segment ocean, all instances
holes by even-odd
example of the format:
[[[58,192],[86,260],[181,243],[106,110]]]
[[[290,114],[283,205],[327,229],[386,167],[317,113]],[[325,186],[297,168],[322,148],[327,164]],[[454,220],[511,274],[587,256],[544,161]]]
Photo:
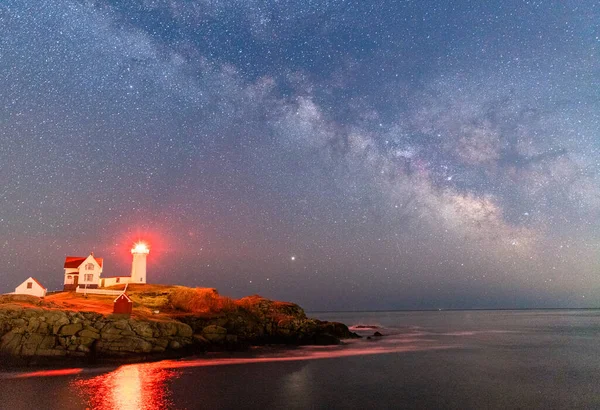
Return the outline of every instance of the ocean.
[[[0,409],[28,409],[324,409],[505,409],[600,408],[600,310],[523,310],[519,311],[457,311],[313,313],[312,317],[343,322],[365,337],[340,346],[287,348],[261,347],[244,353],[212,354],[172,361],[105,367],[0,371]],[[365,338],[376,331],[384,337]]]

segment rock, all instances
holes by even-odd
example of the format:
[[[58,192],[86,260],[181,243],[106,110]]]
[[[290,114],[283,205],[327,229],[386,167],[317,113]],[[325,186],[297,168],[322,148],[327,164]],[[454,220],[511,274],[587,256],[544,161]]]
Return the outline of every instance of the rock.
[[[33,333],[37,332],[40,326],[40,322],[38,318],[34,317],[32,317],[29,319],[29,323],[27,327],[27,332],[29,333]]]
[[[194,342],[195,342],[202,345],[206,345],[210,344],[210,341],[201,335],[197,334],[194,334],[193,337]]]
[[[168,345],[170,340],[167,338],[160,338],[158,339],[153,339],[153,341],[155,345],[160,347],[164,350]]]
[[[84,329],[78,333],[78,336],[87,338],[96,339],[100,339],[100,333],[99,333],[92,328],[88,328]]]
[[[322,332],[331,334],[341,339],[350,338],[360,338],[360,336],[350,331],[346,325],[342,323],[334,322],[330,322],[316,321]]]
[[[219,343],[225,340],[227,333],[227,329],[216,325],[210,325],[203,328],[202,333],[203,337],[211,342],[215,343]]]
[[[192,329],[189,325],[181,323],[177,323],[177,336],[181,337],[188,338],[192,337],[193,333]]]
[[[332,335],[327,333],[320,333],[322,334],[317,334],[314,339],[314,344],[317,345],[338,345],[341,343],[340,339],[335,336]]]
[[[104,339],[105,334],[106,335],[120,335],[122,331],[122,330],[118,328],[113,324],[115,323],[109,323],[101,330],[101,334]]]
[[[38,347],[38,351],[41,350],[53,349],[56,346],[57,340],[56,336],[52,335],[46,335]]]
[[[159,322],[159,327],[161,336],[174,336],[177,334],[178,330],[176,323],[172,322]]]
[[[107,323],[102,329],[100,333],[100,338],[103,340],[108,341],[112,341],[117,340],[121,338],[121,330],[115,327],[113,327],[113,323]]]
[[[12,322],[13,327],[23,327],[27,325],[27,321],[21,318],[14,320]]]
[[[89,347],[86,346],[82,344],[77,346],[77,350],[81,352],[87,353],[91,352],[90,351]]]
[[[384,336],[379,332],[377,331],[375,332],[374,332],[373,336],[376,337],[380,337]]]
[[[30,335],[23,338],[22,344],[21,355],[26,356],[33,356],[42,342],[44,338],[44,336],[35,333]]]
[[[180,343],[179,342],[175,340],[171,340],[169,343],[169,348],[173,349],[174,350],[180,349],[182,347]]]
[[[53,325],[53,329],[52,333],[57,334],[58,334],[59,330],[62,326],[70,324],[70,322],[66,315],[62,315],[64,316],[59,316],[56,320],[49,322],[54,324]]]
[[[38,326],[37,332],[41,334],[49,334],[50,332],[50,328],[48,323],[44,321],[40,321],[39,328]],[[41,319],[43,319],[42,317]]]
[[[44,317],[46,322],[50,324],[54,324],[55,322],[64,317],[66,320],[66,316],[61,312],[53,311],[48,311],[44,312],[43,317]]]
[[[25,334],[27,329],[26,326],[19,326],[13,323],[13,328],[12,326],[11,332],[17,334]]]
[[[83,324],[81,323],[73,323],[71,324],[67,324],[61,327],[58,333],[59,335],[66,336],[74,335],[78,332],[83,329]]]
[[[86,337],[80,337],[79,340],[78,339],[80,345],[87,346],[91,346],[97,339]]]
[[[103,330],[106,325],[105,321],[99,320],[93,324],[93,327],[99,331]]]
[[[122,337],[118,339],[110,342],[104,342],[100,345],[105,353],[148,353],[152,351],[153,345],[149,342],[140,338],[134,337]]]
[[[161,353],[166,351],[166,349],[164,347],[160,346],[153,346],[152,351],[154,353]]]
[[[129,330],[130,332],[131,328],[127,320],[121,320],[114,322],[113,326],[117,329],[124,330]]]
[[[143,338],[152,338],[153,336],[153,330],[149,322],[137,321],[131,323],[131,329],[139,336]]]
[[[11,355],[16,356],[20,354],[22,346],[21,342],[23,337],[22,334],[18,334],[11,331],[2,337],[0,341],[0,352]]]

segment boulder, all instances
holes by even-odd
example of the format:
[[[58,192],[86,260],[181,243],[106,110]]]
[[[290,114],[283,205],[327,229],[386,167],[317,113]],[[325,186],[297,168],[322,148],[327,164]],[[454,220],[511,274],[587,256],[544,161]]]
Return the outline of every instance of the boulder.
[[[213,343],[219,343],[225,340],[227,333],[227,329],[216,325],[210,325],[203,328],[202,332],[202,336],[206,339]]]
[[[21,342],[23,337],[22,334],[15,333],[11,331],[2,337],[0,341],[0,352],[10,355],[17,356],[20,354],[22,346]]]
[[[326,322],[316,320],[321,332],[328,333],[337,337],[341,339],[356,338],[360,338],[360,336],[350,331],[346,325],[342,323],[336,322]]]
[[[53,329],[52,333],[57,334],[59,333],[59,328],[60,330],[62,326],[70,324],[70,322],[68,318],[63,313],[63,315],[56,318],[56,320],[50,322],[48,322],[53,324]]]
[[[135,321],[131,323],[131,329],[139,336],[143,338],[152,338],[153,336],[153,330],[151,325],[150,322],[140,321]]]
[[[177,329],[177,336],[187,338],[191,338],[193,334],[193,330],[192,329],[189,325],[182,323],[176,323]]]
[[[106,353],[149,353],[152,351],[153,345],[149,342],[140,338],[134,337],[121,337],[113,341],[100,344],[101,349]]]
[[[57,340],[56,336],[52,335],[46,335],[38,347],[38,351],[41,350],[53,349],[56,346]]]
[[[29,323],[27,327],[27,332],[29,333],[33,333],[37,332],[40,326],[40,320],[36,317],[32,317],[29,319]]]
[[[122,330],[126,330],[130,331],[131,329],[130,324],[129,326],[128,320],[119,320],[113,323],[114,328]]]
[[[22,346],[21,352],[20,354],[24,356],[33,356],[44,339],[44,335],[34,334],[36,333],[25,336],[21,342]]]
[[[99,333],[93,328],[85,328],[78,333],[78,336],[87,338],[96,339],[100,339],[100,333]]]
[[[74,323],[70,324],[67,324],[61,327],[59,330],[58,334],[62,336],[69,336],[74,335],[78,332],[83,329],[83,324],[81,323]]]
[[[174,336],[176,335],[178,331],[177,324],[174,322],[159,322],[158,326],[159,326],[160,335],[163,336]]]
[[[167,338],[160,338],[156,339],[153,339],[153,343],[156,344],[154,345],[160,347],[164,350],[168,345],[170,340]]]

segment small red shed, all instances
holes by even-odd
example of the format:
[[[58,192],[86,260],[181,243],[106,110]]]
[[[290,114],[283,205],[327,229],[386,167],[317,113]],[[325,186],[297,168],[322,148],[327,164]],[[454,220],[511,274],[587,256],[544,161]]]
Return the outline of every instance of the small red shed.
[[[132,312],[133,303],[131,299],[125,294],[127,293],[123,293],[118,297],[114,301],[113,314],[131,314]]]

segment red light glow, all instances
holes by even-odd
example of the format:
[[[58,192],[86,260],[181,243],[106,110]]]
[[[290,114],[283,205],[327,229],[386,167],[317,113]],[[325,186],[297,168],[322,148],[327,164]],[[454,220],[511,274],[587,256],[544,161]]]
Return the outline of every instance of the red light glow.
[[[120,410],[157,409],[170,408],[172,404],[169,399],[169,389],[165,386],[166,382],[177,375],[174,371],[163,368],[152,363],[144,364],[128,365],[120,367],[114,371],[90,379],[74,382],[84,397],[89,397],[89,404],[90,408],[102,410]]]
[[[145,242],[139,242],[137,243],[136,243],[131,251],[131,253],[146,254],[150,253],[149,252],[149,249]]]

